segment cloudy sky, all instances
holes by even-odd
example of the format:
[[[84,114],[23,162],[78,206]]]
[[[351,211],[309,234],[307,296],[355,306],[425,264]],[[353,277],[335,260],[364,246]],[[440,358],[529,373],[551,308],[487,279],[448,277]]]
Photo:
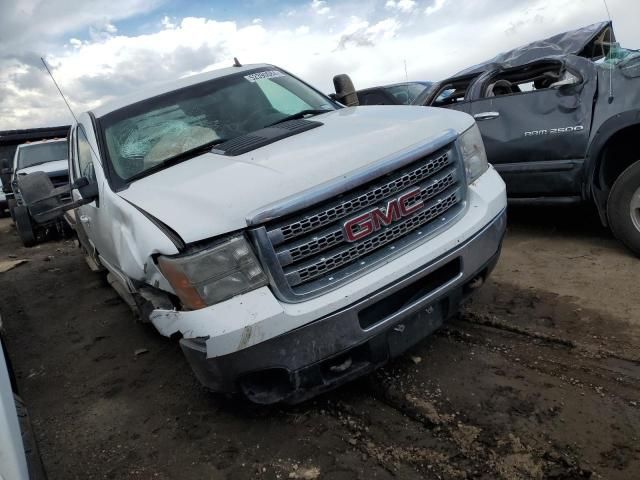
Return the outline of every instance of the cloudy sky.
[[[70,123],[71,118],[40,63],[39,56],[44,56],[75,110],[82,111],[149,84],[230,65],[235,55],[243,63],[266,62],[286,68],[324,91],[331,92],[333,74],[350,73],[357,88],[405,80],[405,60],[409,79],[437,80],[505,50],[536,39],[606,19],[604,0],[298,0],[230,0],[220,1],[190,0],[0,0],[0,130]],[[607,0],[618,39],[625,47],[640,48],[640,32],[637,27],[640,7],[638,0]]]

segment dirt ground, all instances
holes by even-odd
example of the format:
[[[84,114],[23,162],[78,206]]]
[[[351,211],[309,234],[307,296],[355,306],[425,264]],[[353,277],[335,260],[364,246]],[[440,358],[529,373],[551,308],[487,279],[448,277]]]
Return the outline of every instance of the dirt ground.
[[[23,249],[7,219],[0,221],[0,260],[25,258],[30,261],[0,275],[1,312],[23,397],[28,403],[49,479],[345,479],[574,479],[640,479],[640,263],[611,238],[588,209],[511,209],[510,225],[501,260],[493,276],[463,313],[418,347],[380,372],[297,407],[256,408],[208,393],[196,382],[176,342],[160,336],[151,326],[134,323],[132,315],[100,274],[91,273],[71,241],[53,241],[31,249]]]

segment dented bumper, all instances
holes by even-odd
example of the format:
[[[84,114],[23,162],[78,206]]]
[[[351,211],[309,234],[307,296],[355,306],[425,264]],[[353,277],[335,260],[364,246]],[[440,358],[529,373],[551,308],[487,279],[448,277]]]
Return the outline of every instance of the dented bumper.
[[[344,383],[371,371],[412,346],[438,328],[445,319],[456,312],[461,301],[479,284],[478,279],[487,277],[497,262],[506,226],[506,212],[503,211],[481,232],[428,265],[418,269],[396,282],[336,312],[282,335],[232,353],[215,357],[208,356],[207,341],[202,338],[182,338],[181,347],[200,381],[214,391],[227,392],[241,391],[253,402],[266,404],[284,401],[295,403]]]
[[[203,309],[191,311],[155,309],[148,317],[161,334],[168,336],[180,334],[183,349],[200,380],[214,391],[232,392],[240,389],[254,401],[268,403],[281,400],[293,401],[303,396],[303,392],[327,389],[364,373],[431,332],[448,316],[454,313],[463,296],[477,283],[478,276],[486,276],[497,259],[506,225],[506,195],[504,182],[492,167],[468,187],[464,214],[451,226],[421,244],[347,284],[304,302],[290,303],[279,301],[267,285]],[[275,394],[268,385],[278,385],[282,392]],[[323,374],[325,366],[331,374]]]

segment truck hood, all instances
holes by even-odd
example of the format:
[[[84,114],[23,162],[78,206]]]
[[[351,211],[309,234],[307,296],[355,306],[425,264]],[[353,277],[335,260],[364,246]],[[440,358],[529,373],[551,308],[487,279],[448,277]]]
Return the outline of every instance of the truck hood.
[[[132,183],[129,188],[118,193],[125,199],[174,229],[187,244],[248,227],[245,219],[253,212],[280,200],[342,176],[378,160],[403,151],[452,129],[460,134],[473,125],[473,120],[469,115],[452,110],[405,106],[367,106],[346,108],[313,117],[323,126],[278,141],[244,154],[232,157],[219,154],[208,153],[156,173]]]
[[[68,173],[68,159],[62,159],[64,160],[53,161],[17,170],[15,174],[29,174],[41,171],[47,173]]]

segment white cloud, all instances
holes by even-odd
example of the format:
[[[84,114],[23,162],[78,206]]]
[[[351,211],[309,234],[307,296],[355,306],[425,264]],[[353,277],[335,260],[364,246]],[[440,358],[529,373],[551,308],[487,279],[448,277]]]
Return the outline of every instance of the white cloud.
[[[351,46],[360,47],[373,47],[381,41],[394,37],[400,27],[400,23],[396,19],[390,18],[382,20],[372,25],[368,22],[358,17],[351,17],[350,22],[342,33],[337,48],[344,49]]]
[[[306,25],[302,25],[298,27],[295,30],[296,35],[305,35],[309,33],[310,32],[310,28]]]
[[[76,48],[80,48],[82,45],[82,41],[78,39],[74,38],[69,39],[69,43],[72,47]]]
[[[325,15],[329,13],[331,9],[330,8],[327,4],[327,1],[323,0],[312,0],[311,5],[312,10],[319,15]]]
[[[413,11],[417,5],[415,0],[388,0],[385,4],[385,8],[391,10],[395,10],[399,11],[403,13],[409,13]]]
[[[442,9],[446,1],[447,0],[433,0],[433,4],[426,8],[425,11],[426,15],[431,15]]]
[[[168,29],[172,29],[175,28],[176,25],[175,24],[171,18],[167,16],[164,16],[161,21],[161,24],[162,28]]]
[[[90,38],[94,41],[101,41],[109,38],[117,33],[117,28],[111,23],[105,19],[102,21],[96,23],[90,27],[89,32]]]
[[[40,64],[39,53],[45,53],[56,77],[76,111],[90,109],[113,98],[155,83],[202,71],[232,65],[234,55],[244,64],[264,62],[281,66],[329,93],[332,89],[332,76],[339,73],[351,74],[357,89],[404,80],[404,59],[413,80],[437,80],[521,44],[602,20],[605,15],[600,0],[521,0],[526,6],[512,0],[458,0],[455,16],[434,15],[422,16],[419,21],[384,8],[386,0],[357,4],[331,2],[331,18],[316,11],[330,7],[325,3],[300,8],[289,18],[285,9],[255,25],[250,17],[237,21],[218,21],[207,18],[165,18],[149,33],[125,35],[116,19],[98,13],[82,21],[86,32],[92,26],[101,35],[94,39],[81,36],[73,26],[59,44],[34,42],[29,34],[20,42],[30,47],[8,58],[5,47],[0,53],[0,129],[34,127],[71,121],[66,108]],[[623,44],[635,48],[640,47],[640,34],[636,25],[640,10],[640,1],[630,5],[624,0],[609,0],[618,38]],[[422,11],[426,6],[420,1],[413,11]],[[0,1],[0,16],[7,2]],[[455,3],[441,4],[446,11]]]

